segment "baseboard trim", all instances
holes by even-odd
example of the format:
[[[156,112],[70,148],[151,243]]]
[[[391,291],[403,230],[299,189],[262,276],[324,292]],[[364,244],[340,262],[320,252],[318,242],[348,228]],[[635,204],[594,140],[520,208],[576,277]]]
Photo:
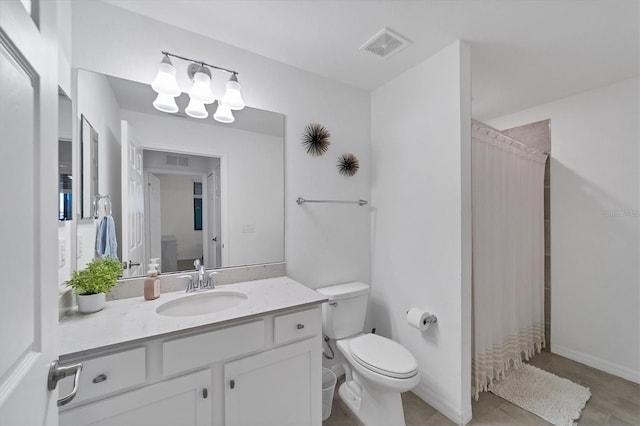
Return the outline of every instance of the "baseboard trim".
[[[471,421],[472,415],[470,408],[464,412],[461,412],[444,400],[424,383],[422,381],[411,391],[442,414],[458,425],[464,425]]]
[[[572,360],[606,372],[633,382],[640,384],[640,371],[636,371],[602,359],[589,355],[552,343],[551,348],[552,353],[568,358]]]

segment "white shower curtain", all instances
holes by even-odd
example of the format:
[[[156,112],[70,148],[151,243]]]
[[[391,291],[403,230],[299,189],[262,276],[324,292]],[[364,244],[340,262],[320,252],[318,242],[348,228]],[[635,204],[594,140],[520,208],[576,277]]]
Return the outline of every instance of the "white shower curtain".
[[[544,166],[547,155],[523,147],[512,139],[475,120],[472,124],[472,186],[473,314],[472,391],[477,400],[479,392],[487,390],[494,379],[498,379],[508,369],[522,365],[522,356],[527,359],[544,346]]]

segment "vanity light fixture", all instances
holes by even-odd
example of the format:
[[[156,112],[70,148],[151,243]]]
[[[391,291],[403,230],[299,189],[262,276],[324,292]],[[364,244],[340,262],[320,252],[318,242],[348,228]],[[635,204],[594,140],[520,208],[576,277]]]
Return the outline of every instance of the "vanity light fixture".
[[[245,106],[244,102],[241,95],[241,86],[237,79],[237,74],[233,73],[226,85],[226,91],[222,101],[224,105],[226,105],[232,110],[242,110]]]
[[[170,113],[176,113],[179,109],[175,101],[175,97],[171,95],[163,93],[159,93],[154,102],[153,101],[153,106],[157,109],[163,112]]]
[[[163,51],[164,56],[161,62],[155,79],[151,85],[158,95],[152,105],[161,112],[174,113],[179,109],[174,99],[182,93],[176,81],[176,70],[169,57],[173,57],[190,62],[187,71],[188,76],[194,83],[189,92],[190,102],[184,112],[191,117],[201,119],[208,117],[208,112],[205,105],[211,104],[216,100],[211,88],[211,69],[218,70],[232,74],[226,85],[226,91],[222,99],[217,101],[218,107],[213,117],[218,121],[224,123],[232,123],[235,119],[231,110],[240,110],[246,107],[241,93],[241,86],[237,78],[238,72],[173,54]]]
[[[225,123],[233,123],[235,120],[230,107],[222,101],[218,100],[218,107],[214,115],[214,119],[220,122]]]

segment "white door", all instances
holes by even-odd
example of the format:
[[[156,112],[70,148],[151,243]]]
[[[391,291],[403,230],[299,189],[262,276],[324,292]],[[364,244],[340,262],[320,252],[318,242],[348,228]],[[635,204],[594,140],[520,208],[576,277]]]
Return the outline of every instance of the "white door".
[[[154,173],[148,173],[147,184],[148,209],[146,213],[146,217],[148,221],[148,235],[146,241],[150,246],[148,249],[150,254],[149,258],[162,258],[161,247],[161,205],[160,180]],[[160,269],[162,272],[162,264],[160,264]]]
[[[122,200],[122,261],[125,266],[124,277],[140,276],[145,274],[144,222],[143,160],[142,154],[143,150],[136,145],[132,128],[126,120],[121,120],[121,140]]]
[[[40,1],[37,26],[27,10],[28,2],[1,0],[0,5],[0,174],[2,207],[0,211],[2,243],[0,247],[0,267],[2,274],[0,305],[0,424],[57,425],[57,390],[49,391],[47,384],[49,365],[57,356],[58,293],[57,276],[57,163],[57,113],[58,109],[57,86],[56,2]]]
[[[221,252],[220,247],[221,243],[220,226],[220,209],[219,170],[213,170],[207,177],[207,200],[208,212],[207,216],[208,226],[208,243],[209,249],[208,253],[209,257],[207,265],[213,268],[221,267]]]

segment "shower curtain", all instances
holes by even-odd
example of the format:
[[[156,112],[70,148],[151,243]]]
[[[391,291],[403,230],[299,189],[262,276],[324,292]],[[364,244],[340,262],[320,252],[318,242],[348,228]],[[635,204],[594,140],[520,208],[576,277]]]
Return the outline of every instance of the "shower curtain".
[[[492,382],[500,378],[509,368],[518,367],[544,345],[544,170],[546,155],[526,147],[496,130],[477,121],[472,122],[472,243],[473,263],[472,270],[473,296],[472,393],[477,400],[479,392],[488,390]]]

